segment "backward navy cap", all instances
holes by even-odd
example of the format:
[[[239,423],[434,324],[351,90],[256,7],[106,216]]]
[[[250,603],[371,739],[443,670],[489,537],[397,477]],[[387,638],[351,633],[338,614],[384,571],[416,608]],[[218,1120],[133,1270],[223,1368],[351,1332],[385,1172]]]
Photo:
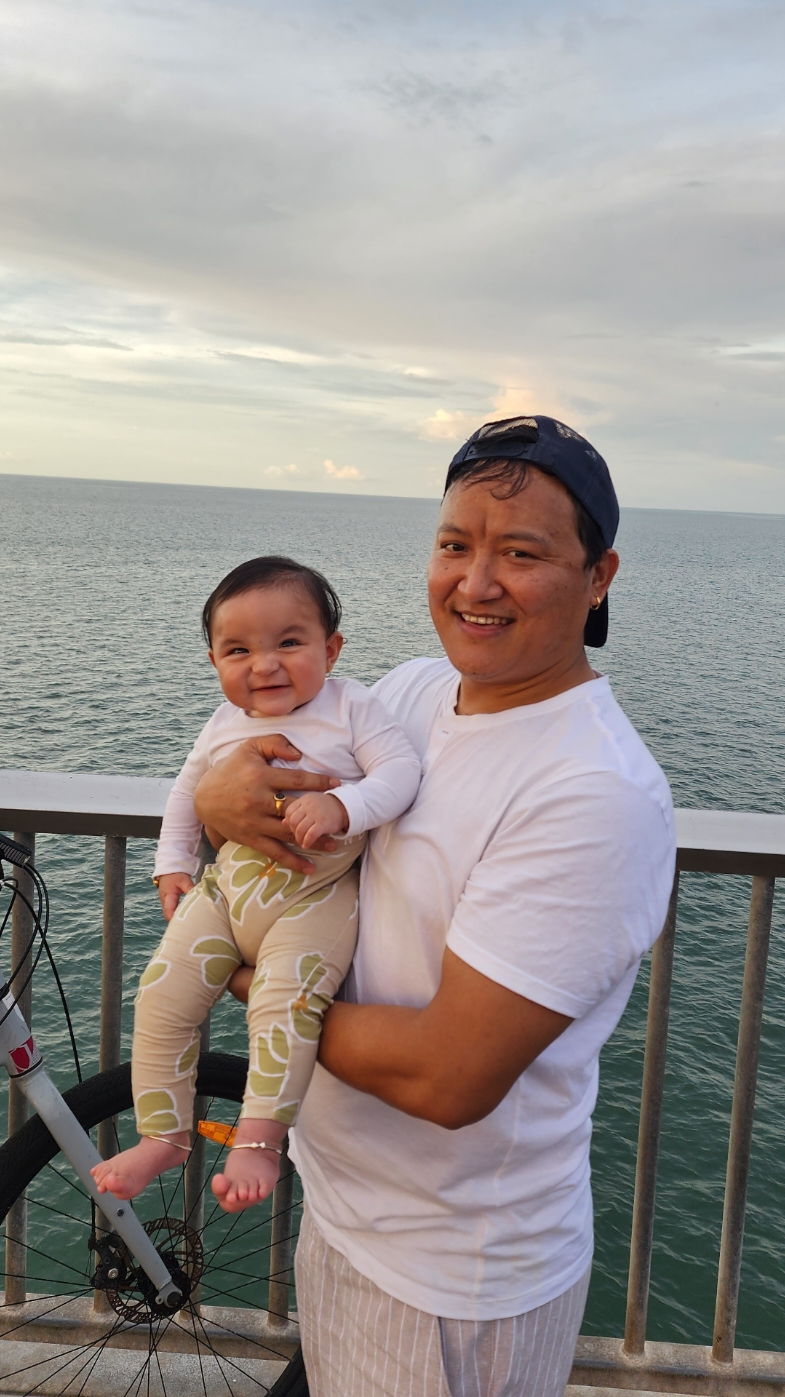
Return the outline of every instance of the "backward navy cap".
[[[613,545],[619,521],[619,505],[606,463],[585,438],[568,426],[550,417],[537,415],[515,417],[485,424],[474,433],[455,455],[449,466],[444,492],[465,476],[470,475],[479,461],[495,459],[519,459],[527,461],[559,479],[586,510],[598,528],[606,548]],[[608,604],[607,594],[598,610],[589,612],[584,634],[585,644],[597,647],[605,644],[608,628]]]

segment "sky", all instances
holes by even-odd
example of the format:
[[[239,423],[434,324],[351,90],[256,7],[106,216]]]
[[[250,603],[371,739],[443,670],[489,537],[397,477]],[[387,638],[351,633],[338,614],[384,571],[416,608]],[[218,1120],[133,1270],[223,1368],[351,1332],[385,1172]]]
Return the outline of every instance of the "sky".
[[[434,497],[455,449],[481,422],[522,412],[554,415],[586,435],[608,461],[623,506],[785,512],[785,138],[785,9],[780,0],[473,0],[364,0],[0,0],[0,468],[2,472]]]

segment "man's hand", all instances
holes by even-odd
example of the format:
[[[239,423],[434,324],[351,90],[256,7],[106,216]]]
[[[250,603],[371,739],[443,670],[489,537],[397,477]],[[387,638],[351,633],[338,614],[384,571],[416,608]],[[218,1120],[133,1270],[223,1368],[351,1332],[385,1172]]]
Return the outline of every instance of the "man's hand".
[[[442,981],[432,1002],[422,1009],[338,1002],[326,1011],[318,1058],[323,1066],[342,1081],[406,1113],[455,1130],[478,1121],[494,1111],[526,1068],[568,1027],[572,1020],[505,988],[477,972],[448,949],[444,955]]]
[[[281,734],[247,740],[203,776],[195,792],[194,807],[202,823],[211,833],[253,848],[282,865],[306,874],[313,870],[312,862],[286,848],[289,831],[275,811],[275,794],[280,791],[292,792],[309,791],[326,792],[340,783],[337,779],[298,769],[284,769],[268,764],[274,759],[295,761],[302,755]],[[315,846],[329,852],[335,848],[334,840],[326,838]]]
[[[296,843],[303,849],[311,849],[322,837],[345,834],[349,823],[347,812],[339,798],[332,794],[307,793],[285,804],[284,823],[291,831]]]
[[[190,876],[183,872],[177,872],[159,876],[157,889],[164,916],[167,921],[171,919],[177,909],[181,898],[194,888],[194,883]]]
[[[251,985],[256,968],[252,965],[242,964],[233,972],[228,982],[227,988],[234,997],[241,1002],[247,1004]]]

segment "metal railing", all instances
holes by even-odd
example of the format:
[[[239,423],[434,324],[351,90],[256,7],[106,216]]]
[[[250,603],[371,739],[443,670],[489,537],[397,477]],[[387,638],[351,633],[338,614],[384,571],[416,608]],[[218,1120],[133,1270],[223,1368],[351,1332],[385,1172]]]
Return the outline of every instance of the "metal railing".
[[[580,1337],[569,1391],[612,1389],[722,1394],[733,1397],[756,1393],[785,1393],[785,1354],[735,1349],[742,1250],[765,983],[775,879],[785,876],[785,816],[713,811],[679,810],[677,871],[665,926],[652,955],[631,1239],[626,1321],[624,1339]],[[753,876],[740,1014],[712,1347],[697,1345],[647,1342],[646,1335],[654,1229],[655,1200],[680,872],[690,871]],[[36,832],[105,837],[100,1058],[101,1071],[120,1061],[126,839],[157,837],[170,780],[11,771],[0,771],[0,826],[34,849]],[[24,1202],[8,1214],[7,1303],[24,1297]],[[282,1293],[269,1296],[269,1311],[287,1315],[289,1244],[284,1234],[273,1238],[275,1287]],[[25,908],[15,908],[12,936],[15,957],[22,954],[30,936]],[[25,1121],[25,1101],[10,1083],[8,1123],[9,1134]],[[291,1174],[277,1184],[272,1214],[285,1218],[291,1199]],[[112,1148],[108,1137],[98,1147]]]

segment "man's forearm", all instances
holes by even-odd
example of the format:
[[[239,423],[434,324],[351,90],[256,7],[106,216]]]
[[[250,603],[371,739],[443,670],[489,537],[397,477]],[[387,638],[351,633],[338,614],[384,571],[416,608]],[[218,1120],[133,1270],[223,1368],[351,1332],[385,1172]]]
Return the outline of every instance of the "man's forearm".
[[[422,1010],[397,1006],[348,1004],[339,1002],[333,1005],[326,1017],[320,1043],[319,1060],[325,1068],[349,1086],[375,1096],[407,1114],[434,1120],[439,1104],[434,1098],[434,1075],[427,1057],[428,1048],[422,1029]]]
[[[572,1020],[495,983],[466,964],[448,949],[444,957],[441,983],[432,1001],[422,1008],[334,1003],[325,1017],[319,1056],[323,1066],[347,1085],[370,1094],[401,1111],[454,1130],[483,1119],[500,1104],[517,1079],[568,1026]]]

